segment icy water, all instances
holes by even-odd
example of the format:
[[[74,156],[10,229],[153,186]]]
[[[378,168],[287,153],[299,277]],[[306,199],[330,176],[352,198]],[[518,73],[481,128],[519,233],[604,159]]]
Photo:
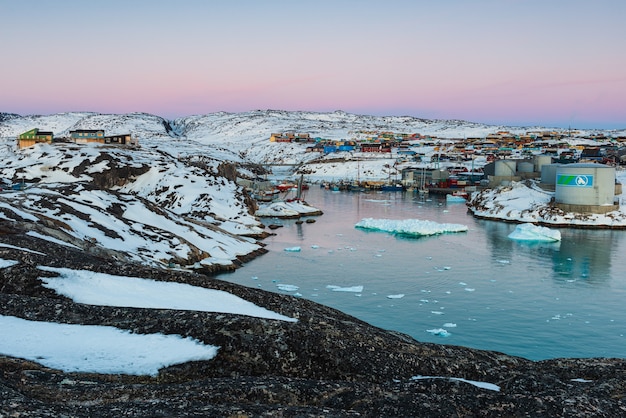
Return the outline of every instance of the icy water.
[[[422,198],[411,192],[366,193],[334,192],[312,187],[305,197],[310,204],[325,211],[314,223],[296,224],[294,220],[266,220],[285,226],[274,231],[276,235],[265,240],[269,252],[232,273],[220,275],[220,279],[249,286],[309,299],[340,310],[382,328],[396,330],[410,335],[419,341],[458,345],[498,351],[535,360],[562,357],[626,357],[626,231],[561,229],[562,242],[555,244],[527,244],[514,241],[507,237],[516,225],[474,219],[462,203],[449,203],[437,196]],[[388,219],[417,219],[468,225],[468,232],[409,239],[382,232],[369,232],[353,226],[363,218]],[[300,252],[285,251],[300,246]]]

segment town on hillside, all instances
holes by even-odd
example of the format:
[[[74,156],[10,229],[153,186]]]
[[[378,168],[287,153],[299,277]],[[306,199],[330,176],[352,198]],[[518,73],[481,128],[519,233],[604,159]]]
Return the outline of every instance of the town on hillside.
[[[269,142],[286,143],[307,143],[306,152],[314,152],[326,155],[341,152],[382,153],[395,153],[401,158],[420,162],[424,154],[420,149],[424,147],[434,147],[440,161],[470,161],[474,155],[483,155],[490,161],[507,158],[522,158],[538,154],[551,155],[559,162],[566,163],[577,162],[581,160],[599,162],[618,165],[626,161],[626,136],[608,137],[604,134],[582,135],[577,131],[560,132],[556,131],[531,131],[521,135],[505,131],[500,131],[481,137],[455,138],[446,138],[416,133],[397,133],[386,131],[359,131],[354,133],[350,139],[329,139],[318,137],[313,137],[308,133],[287,132],[283,133],[271,133]]]

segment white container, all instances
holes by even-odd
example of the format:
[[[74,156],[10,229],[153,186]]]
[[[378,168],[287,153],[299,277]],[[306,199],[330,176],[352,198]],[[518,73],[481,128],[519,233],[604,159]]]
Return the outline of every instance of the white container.
[[[607,165],[589,163],[561,164],[557,169],[556,175],[555,198],[555,202],[560,203],[574,205],[589,205],[594,206],[613,205],[615,196],[615,168]]]
[[[516,175],[517,163],[515,160],[495,160],[495,177],[511,177]]]

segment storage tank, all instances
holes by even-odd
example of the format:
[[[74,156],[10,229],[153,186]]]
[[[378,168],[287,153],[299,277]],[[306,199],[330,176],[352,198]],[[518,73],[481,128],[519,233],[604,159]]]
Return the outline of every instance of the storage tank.
[[[585,205],[594,206],[613,205],[615,194],[615,168],[613,167],[600,164],[586,163],[577,163],[573,164],[563,164],[558,167],[556,173],[555,202],[571,205]]]
[[[539,173],[542,172],[542,168],[544,165],[548,165],[552,163],[552,156],[548,155],[537,155],[533,157],[534,167],[534,171]]]
[[[517,164],[517,171],[520,173],[532,173],[534,170],[534,165],[532,162],[522,161]]]
[[[495,160],[495,177],[506,177],[515,176],[517,167],[517,162],[514,160]]]
[[[546,164],[541,167],[541,183],[547,185],[556,185],[556,178],[557,168],[562,164]]]

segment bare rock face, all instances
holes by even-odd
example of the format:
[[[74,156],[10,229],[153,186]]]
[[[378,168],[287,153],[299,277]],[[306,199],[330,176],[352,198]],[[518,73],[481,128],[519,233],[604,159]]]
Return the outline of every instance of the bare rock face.
[[[556,417],[624,416],[626,412],[626,362],[622,359],[560,359],[536,362],[495,352],[418,342],[408,336],[380,329],[337,311],[306,300],[227,283],[205,275],[153,268],[82,251],[26,235],[19,225],[0,222],[0,244],[0,259],[19,261],[16,265],[0,269],[0,314],[28,319],[63,323],[108,325],[138,333],[176,334],[220,347],[217,356],[209,361],[195,361],[163,368],[156,377],[83,373],[66,373],[18,358],[0,356],[0,416],[48,417],[193,416],[248,417],[259,416],[326,417],[363,416],[495,417],[510,416]],[[298,319],[295,323],[228,314],[190,311],[93,306],[76,303],[42,286],[39,277],[56,274],[38,269],[42,265],[185,283],[229,292],[265,308]],[[471,382],[492,383],[501,390],[490,390]]]

